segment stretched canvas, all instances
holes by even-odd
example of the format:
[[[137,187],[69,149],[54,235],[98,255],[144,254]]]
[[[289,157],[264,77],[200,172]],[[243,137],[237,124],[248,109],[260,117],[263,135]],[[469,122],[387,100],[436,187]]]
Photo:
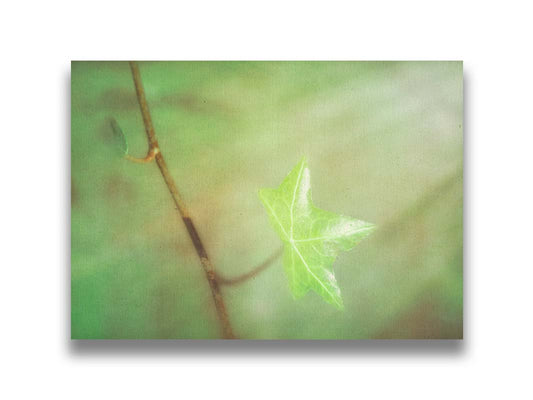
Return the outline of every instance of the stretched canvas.
[[[74,61],[71,67],[71,331],[72,339],[333,339],[463,339],[463,70],[461,61],[423,62],[114,62]]]

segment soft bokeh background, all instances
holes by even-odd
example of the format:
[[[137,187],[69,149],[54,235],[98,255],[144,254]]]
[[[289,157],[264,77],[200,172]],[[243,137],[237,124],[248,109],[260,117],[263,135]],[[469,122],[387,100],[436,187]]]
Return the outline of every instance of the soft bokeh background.
[[[298,301],[291,297],[280,259],[253,279],[242,284],[223,288],[231,321],[240,339],[462,338],[462,62],[142,62],[140,69],[160,147],[218,271],[229,278],[247,272],[277,251],[281,243],[271,227],[256,193],[262,187],[276,187],[303,155],[307,156],[311,173],[314,202],[318,207],[378,224],[381,229],[351,251],[340,254],[334,266],[346,309],[340,312],[312,292]],[[219,338],[219,330],[211,294],[194,249],[155,164],[141,165],[125,161],[115,151],[109,117],[117,118],[128,139],[131,155],[144,156],[148,146],[128,64],[122,62],[72,62],[72,338]]]

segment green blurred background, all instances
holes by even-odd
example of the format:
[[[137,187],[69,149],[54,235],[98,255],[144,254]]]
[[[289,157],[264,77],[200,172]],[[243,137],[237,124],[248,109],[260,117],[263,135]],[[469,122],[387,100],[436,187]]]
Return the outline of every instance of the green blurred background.
[[[276,187],[303,155],[308,157],[315,205],[321,208],[378,224],[380,229],[351,251],[340,254],[333,267],[346,308],[340,312],[312,292],[299,300],[292,299],[280,258],[261,274],[240,285],[222,287],[235,334],[246,339],[462,338],[463,281],[462,262],[462,234],[463,82],[461,62],[143,62],[139,65],[161,150],[218,272],[229,278],[250,271],[282,246],[256,194],[261,187]],[[220,334],[212,297],[198,258],[155,163],[144,165],[128,162],[117,154],[108,118],[116,118],[128,138],[130,154],[143,158],[148,148],[128,62],[72,62],[72,120],[71,161],[72,169],[71,338],[219,338]]]

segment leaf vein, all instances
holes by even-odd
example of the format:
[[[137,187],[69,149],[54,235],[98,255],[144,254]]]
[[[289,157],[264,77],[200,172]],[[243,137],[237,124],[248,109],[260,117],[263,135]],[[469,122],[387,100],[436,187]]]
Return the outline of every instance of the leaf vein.
[[[301,179],[302,172],[304,168],[305,163],[302,163],[302,164],[299,171],[293,194],[290,211],[291,224],[290,227],[290,238],[292,241],[293,237],[293,228],[294,224],[293,213],[294,205],[296,197],[296,193],[298,189],[299,183]]]
[[[337,301],[335,297],[322,282],[313,272],[309,267],[305,260],[292,240],[291,244],[294,249],[300,258],[302,262],[308,271],[315,279],[324,289],[331,297],[336,304],[341,308],[341,304]]]

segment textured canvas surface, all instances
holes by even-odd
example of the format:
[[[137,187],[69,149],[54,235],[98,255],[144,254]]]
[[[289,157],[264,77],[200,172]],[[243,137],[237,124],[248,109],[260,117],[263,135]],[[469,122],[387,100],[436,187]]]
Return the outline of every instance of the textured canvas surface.
[[[138,66],[159,148],[216,275],[219,292],[234,336],[240,339],[349,339],[462,338],[463,298],[463,184],[463,75],[461,62],[139,62]],[[73,339],[214,339],[225,337],[218,309],[202,261],[156,162],[136,163],[123,156],[126,145],[129,157],[145,158],[149,147],[130,65],[126,62],[72,62],[71,155],[72,180],[71,243],[71,334]],[[314,250],[308,242],[294,246],[290,239],[308,240],[313,232],[353,233],[356,225],[334,231],[339,222],[315,223],[296,211],[305,189],[297,178],[276,207],[287,220],[277,226],[259,193],[264,188],[277,188],[302,160],[306,162],[314,207],[329,213],[376,225],[370,234],[348,245],[346,241],[320,243]],[[309,236],[283,235],[282,230],[302,221],[308,225],[294,225],[293,231]]]

